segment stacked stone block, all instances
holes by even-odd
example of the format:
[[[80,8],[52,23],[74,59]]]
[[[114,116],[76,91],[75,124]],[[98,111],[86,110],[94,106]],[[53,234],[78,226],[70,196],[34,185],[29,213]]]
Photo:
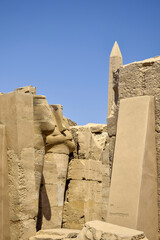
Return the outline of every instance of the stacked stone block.
[[[107,135],[106,129],[106,125],[96,124],[91,124],[84,126],[75,126],[71,127],[71,131],[74,139],[76,147],[74,152],[69,164],[67,180],[67,187],[66,191],[64,208],[63,217],[63,227],[68,228],[81,229],[84,223],[90,220],[98,219],[101,220],[102,218],[102,178],[103,174],[102,167],[102,153],[105,146]]]

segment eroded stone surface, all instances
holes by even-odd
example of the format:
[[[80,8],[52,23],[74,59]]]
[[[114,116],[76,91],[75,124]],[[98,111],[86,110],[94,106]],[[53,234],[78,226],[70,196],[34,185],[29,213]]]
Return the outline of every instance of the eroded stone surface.
[[[43,178],[40,196],[41,200],[39,212],[40,212],[41,223],[40,221],[39,225],[39,229],[60,228],[62,224],[62,216],[64,201],[64,197],[66,182],[67,168],[68,170],[69,153],[73,151],[75,146],[70,130],[69,126],[68,121],[63,115],[63,107],[60,105],[51,105],[50,108],[52,112],[52,117],[55,123],[55,130],[51,134],[47,136],[46,140],[45,159],[43,173]]]
[[[63,227],[68,228],[81,229],[84,223],[91,220],[97,219],[102,220],[102,198],[105,202],[106,198],[105,193],[102,194],[102,181],[106,181],[105,170],[107,173],[108,162],[104,160],[104,155],[103,150],[105,149],[107,136],[107,129],[105,124],[88,124],[84,126],[77,126],[71,127],[72,134],[75,141],[75,150],[69,164],[67,180],[67,189],[65,197],[65,201],[63,215]]]
[[[99,221],[90,221],[92,222],[87,222],[84,226],[84,227],[77,237],[77,240],[94,240],[92,239],[98,240],[102,239],[107,240],[127,240],[140,239],[147,240],[143,232],[128,228],[125,228],[120,226],[107,223]]]
[[[36,236],[30,238],[29,240],[60,240],[64,239],[67,240],[76,239],[76,238],[80,231],[79,230],[65,229],[49,229],[47,230],[42,230],[38,232],[37,232]]]
[[[36,87],[28,86],[24,87],[22,87],[15,89],[15,91],[21,93],[25,93],[36,94]]]
[[[0,95],[0,121],[5,125],[6,129],[7,150],[8,168],[8,181],[9,197],[10,219],[10,224],[11,240],[27,239],[26,236],[26,226],[29,225],[30,227],[30,232],[28,236],[32,236],[36,231],[35,227],[36,205],[35,187],[34,164],[35,159],[34,150],[34,145],[33,141],[34,137],[33,107],[33,96],[30,94],[24,94],[16,92]]]
[[[8,186],[8,170],[7,151],[6,133],[6,129],[5,125],[1,124],[0,125],[0,240],[10,240],[10,233],[9,214],[9,205]]]

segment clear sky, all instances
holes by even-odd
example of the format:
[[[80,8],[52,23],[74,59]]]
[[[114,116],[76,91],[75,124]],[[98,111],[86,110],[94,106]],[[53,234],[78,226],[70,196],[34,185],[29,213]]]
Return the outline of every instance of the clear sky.
[[[37,94],[46,95],[49,104],[59,104],[63,105],[65,116],[75,121],[80,125],[86,124],[90,122],[101,123],[106,123],[107,111],[107,88],[109,71],[109,56],[114,42],[117,41],[121,50],[124,64],[160,55],[160,0],[53,0],[0,0],[0,92],[9,92],[19,87],[30,85],[37,87]]]

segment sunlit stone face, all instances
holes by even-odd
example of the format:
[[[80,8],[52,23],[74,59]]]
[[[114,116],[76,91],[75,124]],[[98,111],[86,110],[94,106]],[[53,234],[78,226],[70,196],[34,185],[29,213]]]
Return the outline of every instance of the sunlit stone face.
[[[53,151],[61,145],[63,144],[63,147],[61,146],[61,152],[65,147],[66,149],[64,152],[68,154],[69,153],[73,151],[74,151],[75,145],[74,140],[73,142],[71,131],[70,133],[69,125],[67,120],[63,115],[63,107],[60,105],[51,105],[52,115],[53,118],[55,123],[55,128],[54,132],[47,137],[46,142],[46,150],[48,150],[52,148]]]
[[[34,105],[34,120],[39,123],[40,128],[42,132],[44,135],[48,135],[52,133],[54,131],[55,127],[54,121],[53,119],[52,112],[48,104],[45,96],[39,95],[34,95],[34,101],[33,99]]]

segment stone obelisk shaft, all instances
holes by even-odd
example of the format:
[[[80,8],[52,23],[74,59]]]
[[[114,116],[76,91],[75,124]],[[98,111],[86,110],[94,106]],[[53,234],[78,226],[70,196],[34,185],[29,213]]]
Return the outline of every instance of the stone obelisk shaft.
[[[109,77],[108,94],[108,112],[107,116],[108,118],[111,113],[111,109],[114,102],[114,98],[113,81],[113,72],[117,71],[117,69],[121,67],[123,63],[122,58],[122,56],[117,42],[115,42],[110,55],[109,73]]]

